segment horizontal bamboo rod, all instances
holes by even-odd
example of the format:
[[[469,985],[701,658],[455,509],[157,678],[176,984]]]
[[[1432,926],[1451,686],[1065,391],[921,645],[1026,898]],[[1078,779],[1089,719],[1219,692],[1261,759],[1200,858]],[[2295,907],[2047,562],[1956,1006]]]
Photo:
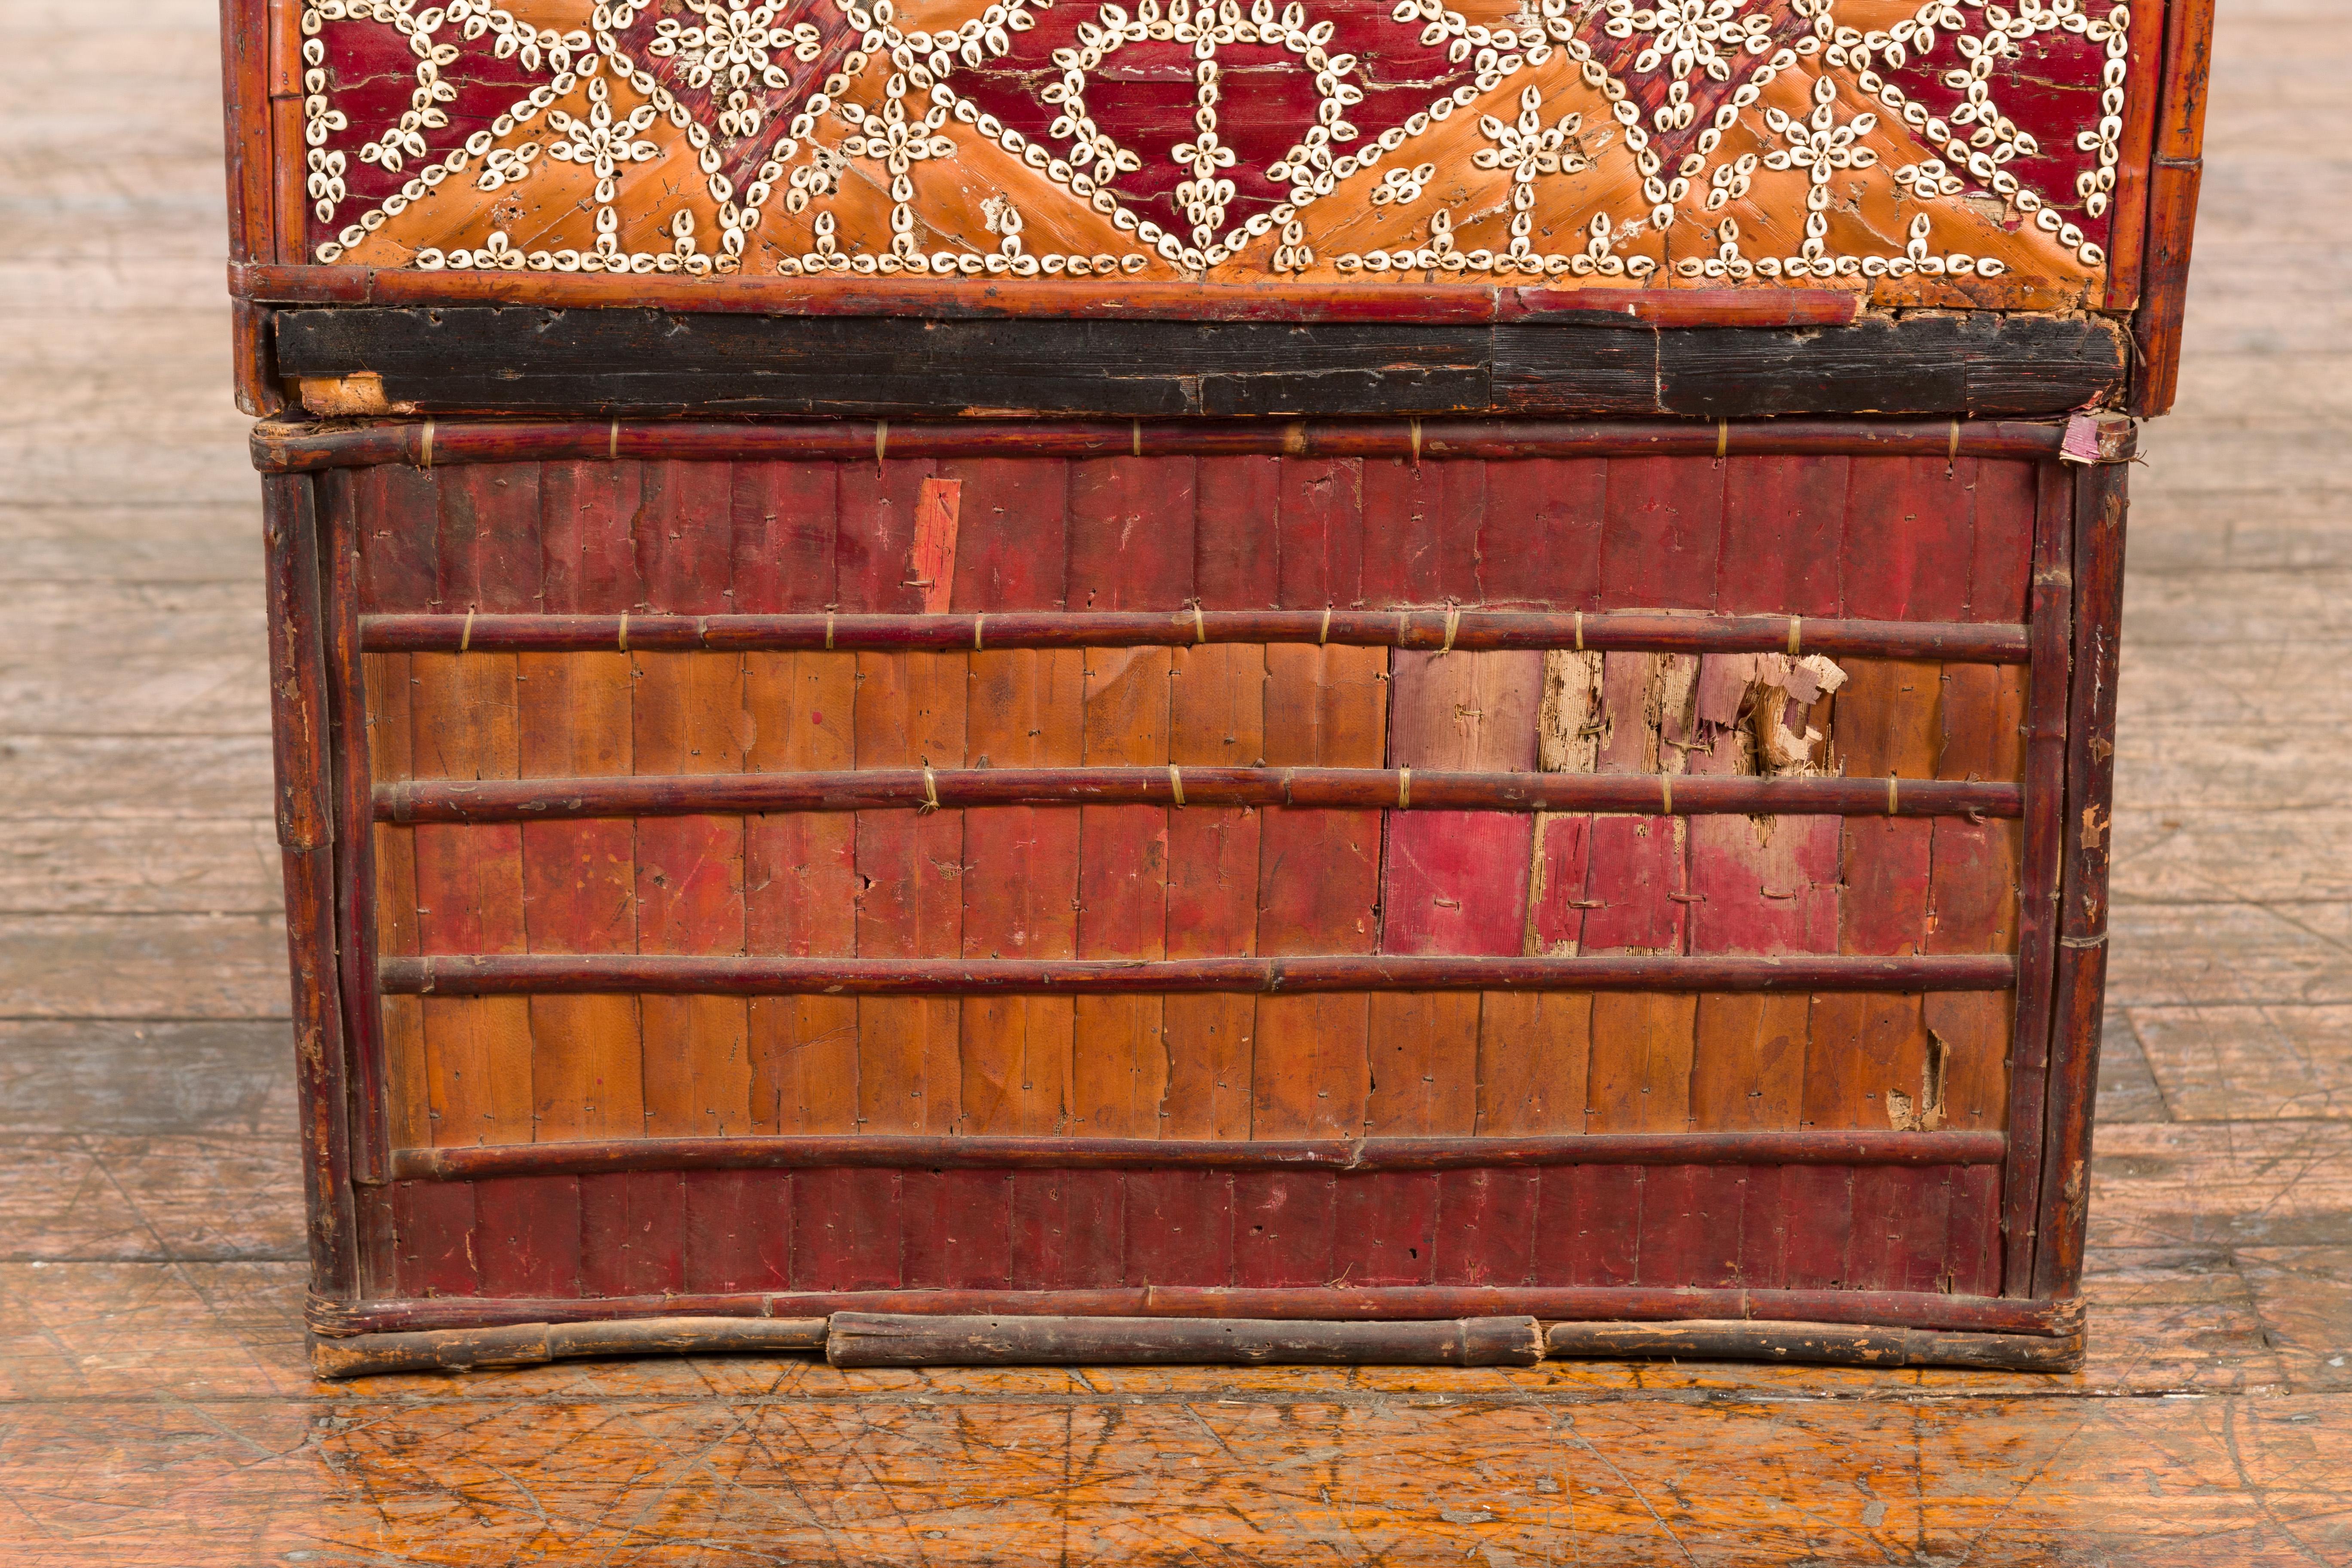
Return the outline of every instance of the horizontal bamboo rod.
[[[2020,625],[1748,616],[1727,616],[1626,612],[1560,613],[1438,608],[1387,611],[1011,612],[1001,614],[619,616],[424,614],[374,615],[362,619],[362,647],[379,652],[454,652],[905,650],[1327,643],[1425,650],[1570,649],[1699,653],[1765,652],[2021,664],[2030,657],[2027,628]]]
[[[467,418],[325,424],[283,417],[261,421],[250,436],[253,461],[261,471],[309,471],[392,463],[423,467],[548,459],[737,461],[980,457],[1041,458],[1265,455],[1303,458],[1382,458],[1406,461],[1578,457],[1828,455],[2056,458],[2063,440],[2063,421],[1838,418],[1770,418],[1749,421],[1427,418],[1324,419],[1216,418],[1159,420],[1037,418],[901,421],[825,419],[758,421],[632,419],[513,420]]]
[[[1926,780],[1515,773],[1509,773],[1370,769],[1121,767],[1025,769],[884,769],[772,773],[616,776],[509,780],[414,780],[380,785],[374,795],[376,818],[395,823],[478,823],[593,818],[1032,805],[1293,806],[1322,809],[1590,812],[1628,815],[1862,816],[2013,817],[2022,815],[2022,789],[2015,784]]]
[[[793,1320],[719,1316],[648,1318],[614,1321],[535,1323],[369,1334],[345,1338],[317,1338],[312,1342],[313,1371],[321,1378],[337,1379],[418,1371],[541,1364],[562,1359],[642,1355],[768,1354],[824,1350],[829,1323],[824,1317]]]
[[[2084,1350],[2083,1335],[1955,1332],[1884,1325],[1703,1320],[1675,1322],[1576,1322],[1553,1324],[1545,1342],[1550,1358],[1644,1359],[1663,1358],[1889,1367],[1949,1366],[1993,1370],[2063,1372],[2080,1368]]]
[[[434,1298],[341,1301],[312,1297],[305,1311],[312,1331],[331,1338],[387,1331],[706,1316],[803,1321],[841,1311],[1339,1320],[1441,1319],[1524,1314],[1548,1321],[1786,1321],[2067,1336],[2082,1331],[2082,1302],[1906,1291],[1579,1286],[1532,1287],[1370,1286],[1259,1288],[1138,1286],[1043,1290],[893,1289],[848,1291],[751,1291],[606,1298]]]
[[[570,994],[944,995],[1445,991],[1868,992],[1964,992],[2008,990],[2014,983],[2015,961],[2002,955],[1524,958],[1432,956],[1328,956],[1175,960],[1006,960],[463,954],[383,959],[377,969],[385,994],[454,996]]]
[[[1532,1366],[1544,1358],[1545,1339],[1533,1316],[1363,1321],[1145,1317],[918,1314],[837,1312],[829,1321],[825,1358],[835,1367],[1101,1365],[1374,1365]]]
[[[1996,1164],[2006,1155],[2006,1134],[1981,1131],[1904,1131],[1807,1130],[1491,1137],[1373,1138],[1359,1140],[1230,1141],[876,1134],[603,1139],[395,1150],[389,1158],[392,1180],[466,1181],[508,1176],[759,1169],[881,1168],[989,1170],[1208,1169],[1232,1171],[1307,1169],[1360,1172],[1525,1168],[1561,1165],[1717,1165],[1767,1167],[1803,1164],[1927,1167]]]
[[[313,1338],[313,1372],[323,1379],[530,1365],[581,1357],[791,1353],[821,1351],[837,1366],[1114,1364],[1534,1364],[1547,1358],[1710,1360],[1884,1367],[1946,1366],[1991,1370],[2063,1372],[2080,1367],[2084,1347],[2082,1334],[1981,1333],[1869,1324],[1739,1321],[1559,1322],[1541,1332],[1534,1317],[1386,1321],[1155,1317],[972,1316],[835,1312],[830,1319],[660,1318],[584,1323],[535,1323]]]

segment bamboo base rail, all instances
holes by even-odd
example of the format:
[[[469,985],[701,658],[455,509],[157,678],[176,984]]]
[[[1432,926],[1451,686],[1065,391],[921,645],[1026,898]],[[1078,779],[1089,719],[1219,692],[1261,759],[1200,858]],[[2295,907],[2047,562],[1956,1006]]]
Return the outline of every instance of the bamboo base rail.
[[[2018,784],[1927,780],[1412,771],[1409,769],[1171,768],[889,769],[716,775],[654,775],[509,780],[416,780],[378,786],[373,798],[377,819],[395,823],[480,823],[592,818],[1031,805],[1288,806],[1315,808],[1684,815],[1742,815],[2018,817],[2024,794]]]
[[[2001,991],[2014,986],[2016,963],[2007,956],[1576,957],[1327,956],[1180,960],[1004,960],[459,954],[383,959],[377,968],[383,994],[450,996],[580,994],[769,995],[824,994],[850,995],[1088,994],[1216,992],[1244,994],[1414,991],[1910,992]]]
[[[1615,612],[1529,612],[1444,608],[1387,611],[1213,611],[1190,608],[1172,612],[1019,612],[976,614],[619,616],[500,614],[373,615],[361,622],[362,647],[374,652],[808,651],[947,651],[1020,648],[1319,643],[1440,651],[1556,650],[1812,654],[2019,664],[2030,657],[2029,634],[2024,625]]]
[[[2064,1372],[2079,1369],[2084,1352],[2084,1336],[1948,1332],[1897,1327],[1809,1322],[1690,1321],[1666,1323],[1586,1322],[1554,1324],[1545,1338],[1549,1358],[1717,1360],[1895,1368],[1933,1366],[2012,1371]]]
[[[825,1357],[836,1368],[1022,1365],[1535,1365],[1545,1357],[1545,1339],[1536,1319],[1527,1316],[1367,1322],[1267,1320],[949,1315],[837,1312],[829,1320]]]
[[[1147,1318],[990,1317],[841,1312],[813,1319],[656,1318],[618,1322],[519,1324],[495,1328],[432,1330],[315,1339],[311,1348],[315,1373],[331,1380],[402,1373],[535,1365],[563,1359],[624,1355],[823,1352],[835,1367],[1091,1364],[1356,1364],[1534,1365],[1548,1358],[1735,1360],[1893,1368],[1942,1366],[1989,1370],[2065,1372],[2081,1366],[2084,1335],[1943,1332],[1886,1325],[1724,1321],[1560,1322],[1545,1331],[1532,1316],[1383,1321]]]
[[[381,1332],[710,1316],[778,1321],[827,1317],[837,1311],[1301,1320],[1444,1319],[1526,1315],[1548,1321],[1639,1321],[1670,1323],[1696,1320],[1868,1325],[2064,1337],[2082,1331],[2082,1302],[1905,1291],[1591,1286],[1529,1287],[1438,1286],[1124,1287],[1066,1289],[880,1289],[862,1291],[762,1291],[593,1298],[435,1297],[342,1301],[312,1297],[307,1312],[313,1333],[336,1338]]]
[[[2006,1135],[1997,1131],[1734,1131],[1503,1137],[1374,1138],[1356,1140],[1217,1141],[876,1134],[618,1139],[399,1149],[390,1154],[391,1180],[465,1181],[526,1175],[595,1175],[625,1173],[801,1168],[1013,1169],[1210,1169],[1220,1170],[1327,1169],[1348,1173],[1522,1168],[1559,1165],[1832,1165],[1929,1167],[1998,1164],[2006,1155]]]

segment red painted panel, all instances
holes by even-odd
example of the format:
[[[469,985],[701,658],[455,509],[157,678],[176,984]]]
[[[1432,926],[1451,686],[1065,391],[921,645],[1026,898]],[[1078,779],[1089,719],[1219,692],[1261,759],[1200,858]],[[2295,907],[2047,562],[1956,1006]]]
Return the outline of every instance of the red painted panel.
[[[583,1294],[600,1297],[626,1297],[681,1291],[685,1287],[686,1194],[683,1176],[677,1173],[646,1172],[580,1177],[583,1240],[582,1274]]]
[[[836,539],[839,532],[839,465],[829,462],[764,462],[738,464],[733,468],[731,508],[731,611],[738,614],[807,613],[822,610],[837,600]]]
[[[1475,552],[1465,545],[1479,537],[1486,504],[1485,465],[1477,461],[1416,463],[1404,458],[1374,458],[1362,463],[1363,568],[1360,586],[1364,603],[1372,607],[1477,603],[1482,596]]]
[[[1233,1175],[1218,1171],[1161,1170],[1129,1173],[1126,1177],[1126,1283],[1131,1285],[1180,1285],[1221,1286],[1232,1283],[1234,1274],[1235,1196]]]
[[[837,470],[838,534],[836,543],[836,585],[842,613],[916,613],[924,608],[924,589],[917,582],[912,559],[919,491],[924,481],[934,477],[938,467],[931,459],[889,459],[874,463],[844,463]]]
[[[910,1289],[1008,1289],[1011,1284],[1012,1179],[1009,1173],[977,1170],[907,1171],[902,1177],[901,1207],[904,1227],[903,1281]]]
[[[466,465],[447,471],[439,481],[438,603],[446,611],[536,612],[541,608],[541,589],[540,465],[533,463]]]
[[[581,1294],[583,1277],[581,1195],[576,1176],[498,1177],[475,1183],[474,1249],[483,1294],[495,1297],[569,1298]]]
[[[1279,531],[1272,523],[1280,509],[1282,458],[1254,456],[1202,458],[1196,478],[1194,584],[1202,605],[1207,609],[1271,608],[1277,604]]]
[[[1336,1178],[1321,1172],[1244,1172],[1233,1175],[1234,1284],[1246,1288],[1326,1284],[1333,1278]]]
[[[402,1182],[394,1185],[393,1197],[400,1292],[410,1297],[469,1296],[480,1294],[480,1279],[472,1246],[476,1219],[474,1185],[461,1183]]]
[[[699,1171],[684,1173],[684,1287],[690,1293],[771,1290],[788,1288],[792,1235],[792,1173],[773,1170]]]
[[[641,500],[642,467],[635,462],[546,464],[541,479],[542,581],[543,604],[547,613],[610,615],[638,610],[644,602],[633,534]]]
[[[1118,1171],[1017,1171],[1012,1177],[1011,1272],[1013,1288],[1036,1289],[1108,1288],[1123,1283],[1127,1261],[1125,1176]]]
[[[362,608],[367,613],[425,612],[437,610],[439,513],[438,476],[429,470],[396,464],[361,468],[351,473],[352,502],[362,542]]]
[[[1730,614],[1780,614],[1829,618],[1842,614],[1844,525],[1849,460],[1841,457],[1799,458],[1771,456],[1730,458],[1725,460],[1724,530],[1717,607]]]
[[[1853,1185],[1855,1172],[1847,1166],[1787,1166],[1780,1171],[1781,1212],[1785,1226],[1780,1288],[1794,1289],[1837,1289],[1851,1284],[1847,1254],[1854,1214]]]
[[[1860,618],[1956,621],[1967,619],[1974,530],[1976,458],[1962,458],[1952,464],[1936,458],[1874,458],[1853,461],[1848,489],[1845,525],[1845,614]]]
[[[696,615],[726,613],[730,607],[728,593],[733,571],[731,466],[727,463],[658,461],[644,465],[640,507],[634,528],[637,563],[649,610],[657,613]]]
[[[1195,527],[1198,481],[1196,459],[1186,456],[1163,458],[1118,458],[1074,462],[1068,466],[1068,542],[1067,607],[1073,611],[1176,610],[1194,598]]]
[[[886,1168],[798,1170],[790,1175],[793,1207],[790,1275],[794,1289],[839,1290],[898,1289],[903,1282],[902,1249],[905,1228],[901,1202],[901,1173]]]
[[[2021,461],[1983,460],[1979,464],[1970,577],[1967,619],[1985,623],[2020,623],[2026,619],[2032,569],[2032,545],[2036,506],[2037,473],[2035,465]]]
[[[939,464],[939,478],[961,479],[961,489],[952,610],[1063,609],[1066,593],[1069,465],[1058,459],[962,459]]]
[[[1610,458],[1609,463],[1601,594],[1602,608],[1713,608],[1723,528],[1725,480],[1722,466],[1671,458]]]
[[[1519,1286],[1531,1280],[1542,1175],[1541,1171],[1487,1169],[1441,1173],[1432,1282],[1442,1285]]]
[[[1425,1284],[1433,1278],[1438,1216],[1439,1176],[1433,1173],[1376,1173],[1339,1176],[1335,1190],[1331,1279],[1360,1286]]]
[[[1610,463],[1601,458],[1548,458],[1495,462],[1486,466],[1486,503],[1476,541],[1477,599],[1489,606],[1570,611],[1596,609],[1600,606],[1602,536]]]
[[[1360,463],[1354,459],[1282,458],[1276,510],[1278,601],[1282,606],[1297,608],[1349,607],[1362,603],[1364,546]]]
[[[1789,1207],[1793,1196],[1784,1189],[1784,1182],[1794,1167],[1757,1167],[1745,1170],[1742,1189],[1742,1215],[1738,1263],[1738,1284],[1752,1289],[1775,1289],[1786,1287]]]

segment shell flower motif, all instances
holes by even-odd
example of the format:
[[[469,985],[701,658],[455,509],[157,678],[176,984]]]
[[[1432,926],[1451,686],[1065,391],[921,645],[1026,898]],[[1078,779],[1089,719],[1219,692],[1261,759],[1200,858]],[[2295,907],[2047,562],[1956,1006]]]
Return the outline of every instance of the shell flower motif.
[[[635,139],[654,123],[657,112],[650,103],[641,105],[624,118],[614,117],[608,88],[602,78],[592,78],[588,83],[590,111],[584,120],[553,108],[548,111],[548,122],[562,137],[547,147],[548,157],[592,168],[597,177],[596,200],[608,205],[614,199],[618,169],[623,163],[649,162],[658,156],[660,149],[652,142]]]
[[[821,52],[822,36],[814,25],[803,22],[786,27],[776,20],[783,6],[773,3],[752,4],[750,0],[688,0],[689,9],[701,19],[701,26],[688,26],[674,18],[663,19],[648,47],[649,53],[680,60],[688,86],[699,89],[719,83],[738,90],[758,85],[779,90],[791,85],[790,74],[777,60],[785,54],[804,64]]]
[[[1815,109],[1801,121],[1774,108],[1765,110],[1764,118],[1769,130],[1790,144],[1765,155],[1764,166],[1780,172],[1800,167],[1809,173],[1808,207],[1816,212],[1826,208],[1829,200],[1828,184],[1833,170],[1867,168],[1878,162],[1875,150],[1856,144],[1876,126],[1876,116],[1865,110],[1841,125],[1835,118],[1837,86],[1831,77],[1818,79],[1812,92]]]
[[[757,133],[764,117],[749,95],[755,87],[779,91],[792,86],[791,74],[782,62],[786,57],[806,64],[822,53],[823,37],[818,28],[806,21],[784,26],[778,19],[785,5],[766,0],[686,0],[701,24],[688,26],[674,17],[661,20],[647,48],[651,54],[680,61],[685,86],[694,89],[720,88],[727,95],[720,119],[721,133],[743,137]]]
[[[1665,65],[1675,80],[1686,79],[1695,69],[1719,82],[1730,79],[1730,55],[1740,50],[1758,54],[1768,47],[1771,22],[1762,15],[1741,16],[1743,0],[1662,0],[1653,8],[1636,9],[1633,0],[1609,0],[1602,29],[1610,37],[1627,38],[1640,32],[1649,39],[1633,62],[1634,70],[1646,74]]]
[[[1548,128],[1540,119],[1541,94],[1531,85],[1520,95],[1520,112],[1513,124],[1490,115],[1481,117],[1478,130],[1493,145],[1477,151],[1471,159],[1475,166],[1484,169],[1509,168],[1516,184],[1530,183],[1539,174],[1582,172],[1591,163],[1575,139],[1582,127],[1580,114],[1570,112]]]

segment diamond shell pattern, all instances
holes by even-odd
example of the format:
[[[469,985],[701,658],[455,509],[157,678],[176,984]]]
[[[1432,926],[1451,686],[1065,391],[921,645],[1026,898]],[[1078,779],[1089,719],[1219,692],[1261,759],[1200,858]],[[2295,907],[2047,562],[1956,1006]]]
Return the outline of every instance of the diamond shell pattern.
[[[2122,151],[2131,13],[2108,0],[1517,0],[1453,10],[1434,0],[614,0],[515,1],[309,0],[300,12],[310,258],[375,267],[641,273],[1101,278],[1383,284],[1405,280],[1864,287],[1892,301],[2055,305],[2089,297],[2102,281]]]

